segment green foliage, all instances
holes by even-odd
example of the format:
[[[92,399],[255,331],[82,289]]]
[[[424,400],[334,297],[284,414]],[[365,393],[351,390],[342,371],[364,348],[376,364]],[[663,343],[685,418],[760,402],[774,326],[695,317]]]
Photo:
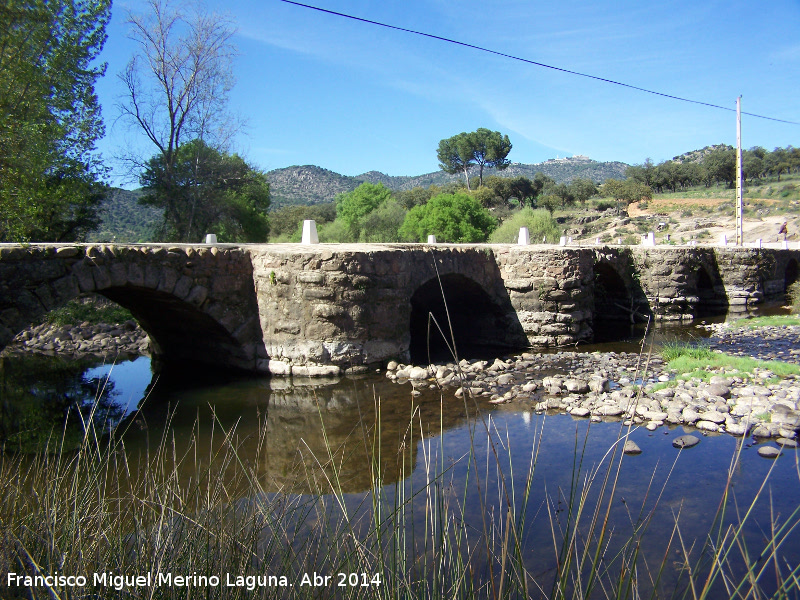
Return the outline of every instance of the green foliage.
[[[321,243],[344,243],[357,242],[358,239],[352,229],[346,226],[341,219],[337,219],[332,222],[325,224],[318,228],[318,238]]]
[[[796,281],[790,285],[787,290],[787,295],[792,307],[792,312],[795,314],[800,314],[800,281]]]
[[[399,233],[403,240],[425,241],[428,235],[436,235],[438,241],[454,243],[485,242],[490,234],[497,226],[495,219],[472,197],[463,193],[441,194],[433,197],[427,204],[415,207],[408,212]]]
[[[479,186],[483,185],[483,172],[486,167],[502,170],[511,163],[506,158],[512,147],[507,135],[503,136],[500,132],[480,128],[470,133],[463,132],[452,137],[440,141],[437,151],[437,156],[442,170],[451,174],[463,172],[469,190],[469,171],[472,165],[479,165]]]
[[[163,209],[164,219],[159,237],[166,241],[200,242],[206,233],[216,233],[220,242],[265,242],[269,233],[269,220],[267,214],[270,202],[269,187],[264,174],[248,164],[236,154],[230,155],[210,147],[201,140],[193,140],[176,149],[170,165],[163,154],[159,153],[150,160],[140,180],[144,190],[141,203]]]
[[[653,191],[649,186],[635,179],[627,179],[622,181],[614,179],[607,179],[601,187],[600,192],[604,197],[613,198],[617,203],[624,202],[626,206],[634,202],[652,199]]]
[[[409,190],[402,190],[394,192],[394,197],[401,206],[407,209],[410,209],[416,206],[427,203],[434,194],[437,186],[432,186],[425,188],[417,186]]]
[[[351,192],[339,195],[336,200],[337,217],[352,231],[356,239],[363,225],[363,219],[371,212],[391,197],[391,191],[381,184],[373,184],[364,182]]]
[[[557,195],[548,194],[543,196],[537,200],[537,206],[546,209],[552,215],[556,209],[561,205],[561,200]]]
[[[286,241],[300,241],[302,230],[303,220],[314,220],[319,228],[323,224],[331,222],[336,218],[336,206],[332,203],[326,203],[307,206],[300,205],[294,206],[286,206],[270,212],[270,239],[275,242]]]
[[[792,315],[773,315],[738,319],[732,322],[730,326],[737,327],[742,327],[750,329],[766,327],[800,326],[800,316]]]
[[[490,243],[516,243],[520,227],[527,227],[529,232],[531,241],[535,243],[541,243],[545,237],[548,243],[556,243],[560,236],[560,230],[557,223],[548,210],[544,209],[533,209],[526,207],[512,215],[509,219],[503,222],[489,237]]]
[[[399,230],[403,223],[407,212],[395,199],[391,198],[382,203],[363,218],[363,225],[360,232],[359,241],[363,242],[382,243],[397,242],[401,241]]]
[[[591,180],[580,178],[576,178],[568,185],[569,194],[578,202],[583,205],[593,196],[598,193],[597,187]]]
[[[105,64],[95,64],[106,38],[105,28],[110,16],[110,2],[106,0],[33,0],[29,2],[10,0],[0,7],[0,157],[0,241],[80,241],[98,224],[97,209],[106,191],[98,182],[104,172],[98,163],[94,144],[103,134],[103,126],[94,86],[96,81],[105,72]]]
[[[126,309],[114,303],[100,299],[95,296],[75,298],[63,306],[46,313],[44,321],[50,324],[60,326],[74,326],[86,322],[93,324],[105,323],[110,324],[120,324],[132,319],[132,314]]]

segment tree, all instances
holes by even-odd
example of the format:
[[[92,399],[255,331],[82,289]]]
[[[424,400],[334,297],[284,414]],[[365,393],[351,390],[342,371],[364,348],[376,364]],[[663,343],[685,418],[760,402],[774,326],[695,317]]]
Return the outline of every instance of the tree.
[[[105,72],[105,64],[94,64],[106,39],[105,29],[110,15],[110,0],[7,0],[0,8],[0,155],[0,241],[81,241],[98,223],[97,211],[106,189],[99,182],[104,172],[95,153],[95,143],[103,134],[103,125],[94,86],[96,81]]]
[[[210,147],[201,140],[194,140],[180,146],[174,154],[169,169],[164,155],[160,153],[151,158],[140,179],[145,192],[140,202],[161,208],[164,212],[161,238],[171,241],[201,241],[206,233],[216,233],[220,241],[265,242],[269,234],[269,222],[267,214],[270,202],[269,189],[265,174],[254,168],[237,155],[230,155]]]
[[[591,180],[580,178],[576,178],[570,182],[569,187],[568,185],[569,192],[581,205],[585,205],[587,200],[597,193],[597,188]]]
[[[624,181],[609,178],[603,184],[601,188],[601,192],[603,196],[615,199],[617,203],[617,213],[619,213],[620,203],[624,202],[626,206],[634,202],[652,199],[652,189],[648,186],[634,179],[628,179]]]
[[[509,139],[507,135],[503,136],[498,132],[489,130],[484,128],[480,128],[475,132],[469,135],[473,149],[473,155],[475,162],[479,168],[479,173],[480,185],[483,186],[483,173],[484,167],[492,167],[502,171],[511,163],[506,158],[512,147]]]
[[[428,235],[435,235],[439,241],[455,243],[485,242],[490,234],[497,226],[496,221],[477,200],[464,193],[440,194],[432,198],[427,204],[414,207],[407,214],[399,233],[402,239],[425,241]]]
[[[479,165],[479,185],[483,186],[483,172],[485,167],[493,167],[499,170],[505,169],[510,163],[506,158],[512,147],[508,136],[483,128],[479,128],[475,132],[467,133],[463,132],[452,137],[440,141],[437,154],[441,170],[452,174],[463,172],[469,189],[469,170],[472,165]]]
[[[393,197],[382,203],[363,218],[363,224],[358,241],[369,243],[373,242],[380,243],[401,242],[399,230],[403,223],[407,212]]]
[[[204,146],[222,153],[228,147],[229,138],[240,128],[227,110],[227,100],[234,81],[231,64],[235,51],[231,41],[235,29],[229,21],[217,15],[207,13],[196,4],[190,12],[173,6],[169,0],[147,0],[148,11],[145,15],[128,14],[129,36],[139,47],[120,77],[127,90],[126,98],[120,106],[122,116],[149,139],[157,149],[160,186],[164,189],[177,189],[178,182],[185,179],[185,165],[178,165],[187,156],[180,149],[187,141],[198,140]],[[185,235],[197,233],[194,225],[175,222],[171,224],[172,231]],[[138,156],[127,156],[132,170],[148,169],[152,161],[142,161]],[[198,206],[171,211],[171,215],[195,214]],[[189,201],[193,196],[183,191],[177,195],[175,202]],[[213,168],[198,167],[206,172],[213,172]],[[175,241],[196,241],[189,237]],[[197,157],[213,155],[203,152]]]
[[[441,169],[447,173],[455,174],[463,171],[466,181],[467,189],[470,189],[468,172],[475,160],[467,133],[461,133],[453,137],[441,140],[438,147],[437,154]]]
[[[341,220],[357,239],[362,226],[363,219],[370,213],[391,197],[391,191],[380,183],[376,184],[364,182],[351,192],[339,195],[336,199],[337,218]]]

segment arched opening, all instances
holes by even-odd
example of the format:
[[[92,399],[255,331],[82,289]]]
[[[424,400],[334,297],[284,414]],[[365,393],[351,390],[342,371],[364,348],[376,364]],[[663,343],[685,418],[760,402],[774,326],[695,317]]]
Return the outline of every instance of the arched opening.
[[[594,309],[593,318],[594,342],[601,342],[613,341],[626,338],[632,333],[634,324],[641,319],[637,319],[637,308],[632,294],[621,276],[613,266],[605,262],[597,262],[594,267]],[[621,328],[622,324],[628,324],[631,328]]]
[[[416,364],[453,360],[447,341],[451,345],[451,328],[459,358],[484,358],[500,352],[522,348],[527,345],[527,339],[518,323],[516,329],[509,320],[510,305],[506,312],[492,300],[479,284],[463,275],[449,274],[430,280],[418,288],[411,299],[410,336],[410,353],[412,362]],[[447,302],[446,308],[443,295]]]
[[[800,275],[798,272],[798,262],[794,259],[790,259],[787,264],[785,271],[784,278],[784,292],[788,291],[789,287],[800,279]]]
[[[170,294],[146,288],[123,287],[103,289],[100,294],[128,309],[151,338],[153,354],[160,360],[166,362],[184,363],[188,362],[205,364],[219,369],[240,366],[244,368],[249,359],[241,345],[220,323],[195,306]]]
[[[705,268],[701,266],[698,270],[697,275],[696,290],[698,301],[694,313],[696,317],[700,317],[724,314],[728,311],[728,301],[724,292],[719,292],[722,288],[721,284],[717,285]]]

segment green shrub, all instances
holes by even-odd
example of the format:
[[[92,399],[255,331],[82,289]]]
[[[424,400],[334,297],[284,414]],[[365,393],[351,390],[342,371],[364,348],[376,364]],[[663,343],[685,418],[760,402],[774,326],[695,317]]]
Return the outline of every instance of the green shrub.
[[[45,317],[44,321],[50,324],[58,326],[71,326],[86,322],[93,324],[102,323],[114,324],[121,323],[133,319],[132,314],[126,309],[112,302],[98,296],[90,295],[76,298],[61,307],[49,312]]]
[[[532,209],[527,207],[515,213],[507,220],[503,222],[499,228],[492,233],[489,239],[490,243],[516,243],[520,227],[528,227],[531,241],[539,244],[545,237],[548,243],[556,243],[560,236],[560,230],[557,223],[548,210],[544,209]]]
[[[800,314],[800,280],[791,284],[788,288],[786,293],[787,299],[791,305],[793,313]]]

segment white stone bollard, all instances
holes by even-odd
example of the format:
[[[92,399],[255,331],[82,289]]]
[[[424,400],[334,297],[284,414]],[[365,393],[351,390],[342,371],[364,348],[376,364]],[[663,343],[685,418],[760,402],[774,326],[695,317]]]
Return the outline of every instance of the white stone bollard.
[[[561,236],[560,238],[559,245],[561,246],[565,246],[567,242],[567,240],[566,236]]]
[[[216,245],[217,243],[217,239],[216,234],[207,234],[206,236],[205,243],[211,245]]]
[[[622,239],[623,238],[619,237],[617,239],[617,245],[621,245],[622,243]]]
[[[755,246],[758,248],[762,248],[762,240],[761,238],[757,238],[755,242]]]
[[[427,242],[429,244],[436,244],[437,242],[436,236],[432,234],[430,235],[428,235]]]
[[[568,238],[567,236],[567,245],[571,245],[573,243],[573,239],[570,235]]]
[[[655,241],[654,232],[651,231],[645,235],[642,236],[642,245],[649,246],[654,246],[656,245]]]
[[[787,240],[783,240],[782,245],[782,249],[789,249],[789,245]]]
[[[317,230],[315,220],[304,220],[303,225],[302,239],[301,242],[303,244],[318,244],[319,242]]]
[[[601,245],[601,241],[599,237],[598,236],[595,240],[595,243],[599,245],[600,243]]]
[[[727,246],[727,242],[728,243],[726,234],[721,234],[719,243],[721,247],[722,246]]]
[[[520,245],[530,245],[530,238],[529,231],[527,227],[520,227],[518,239],[517,244]]]

